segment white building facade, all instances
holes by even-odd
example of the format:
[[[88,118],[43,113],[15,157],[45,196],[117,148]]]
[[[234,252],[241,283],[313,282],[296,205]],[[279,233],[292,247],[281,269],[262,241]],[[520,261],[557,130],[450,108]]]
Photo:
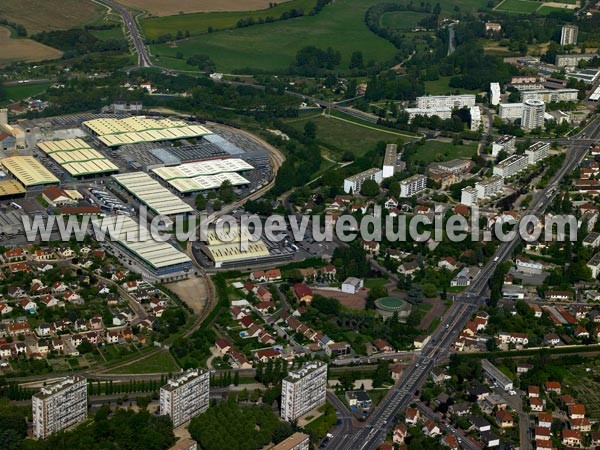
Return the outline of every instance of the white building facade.
[[[314,361],[304,364],[300,370],[293,371],[282,381],[282,393],[281,418],[290,422],[295,420],[315,408],[324,404],[326,400],[327,376],[327,364],[321,361]]]
[[[425,96],[417,97],[416,101],[417,103],[417,108],[427,109],[430,108],[450,108],[450,109],[467,107],[468,108],[475,106],[476,96],[472,94],[466,94],[462,95],[432,96]]]
[[[493,169],[493,174],[499,176],[503,178],[509,178],[514,175],[526,169],[528,165],[528,157],[524,155],[511,155],[511,156],[502,161],[496,165]]]
[[[544,125],[545,103],[540,100],[535,100],[526,100],[523,104],[523,110],[521,124],[522,128],[529,130],[534,130],[534,129],[543,127]]]
[[[427,181],[427,177],[424,175],[418,174],[410,177],[401,181],[400,182],[400,197],[409,197],[417,194],[421,192],[426,189]]]
[[[374,180],[378,184],[380,184],[383,178],[383,174],[382,170],[376,168],[372,168],[349,177],[344,180],[344,185],[343,187],[345,192],[348,193],[352,192],[354,194],[360,192],[363,183],[367,180]]]
[[[475,184],[475,188],[479,199],[485,199],[490,198],[502,191],[504,183],[502,177],[498,175],[493,175],[486,179],[480,181]]]
[[[161,387],[160,392],[160,415],[169,415],[175,428],[207,410],[209,406],[210,382],[210,373],[202,369],[191,369],[170,379],[165,386]]]
[[[496,158],[501,151],[505,151],[509,155],[515,154],[516,144],[516,137],[509,135],[505,135],[493,141],[492,148],[492,156]]]
[[[536,142],[529,147],[525,152],[528,158],[528,164],[533,165],[542,160],[548,157],[549,148],[551,144],[542,142]]]
[[[489,94],[490,103],[495,106],[499,105],[501,100],[501,91],[500,84],[496,82],[492,83],[490,83],[490,96]]]

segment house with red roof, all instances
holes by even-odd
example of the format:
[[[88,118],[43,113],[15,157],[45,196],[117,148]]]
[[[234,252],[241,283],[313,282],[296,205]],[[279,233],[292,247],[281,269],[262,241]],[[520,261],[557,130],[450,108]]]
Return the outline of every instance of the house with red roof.
[[[298,302],[302,302],[309,303],[313,300],[313,293],[311,289],[306,284],[302,283],[296,283],[293,288],[294,294]]]

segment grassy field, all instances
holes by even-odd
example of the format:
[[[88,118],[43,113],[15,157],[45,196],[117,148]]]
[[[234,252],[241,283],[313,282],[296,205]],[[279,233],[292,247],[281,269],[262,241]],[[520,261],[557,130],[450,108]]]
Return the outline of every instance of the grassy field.
[[[303,130],[305,123],[312,120],[317,126],[317,140],[331,150],[340,154],[345,151],[350,151],[356,155],[361,155],[368,151],[373,149],[377,142],[384,141],[387,143],[396,143],[401,137],[375,129],[368,129],[356,124],[345,122],[337,119],[333,117],[329,117],[319,114],[315,115],[307,116],[288,122],[288,124],[299,130]]]
[[[160,352],[149,356],[132,364],[119,367],[109,371],[106,373],[117,374],[122,374],[137,373],[141,374],[146,373],[151,373],[172,372],[180,369],[171,356],[167,351],[162,351]]]
[[[215,63],[219,71],[228,72],[250,68],[259,68],[265,71],[286,69],[293,61],[298,50],[306,46],[313,45],[323,48],[331,47],[342,52],[342,67],[347,67],[352,51],[362,51],[366,60],[382,61],[393,57],[395,50],[392,44],[370,32],[364,22],[364,12],[378,0],[337,0],[334,4],[326,6],[318,15],[302,17],[290,20],[219,32],[192,38],[174,45],[168,44],[156,45],[151,47],[157,63],[169,67],[178,51],[182,52],[184,57],[196,54],[208,55]]]
[[[191,35],[195,35],[207,33],[210,26],[214,30],[221,30],[234,28],[239,20],[251,17],[257,20],[261,18],[264,19],[270,16],[278,19],[283,13],[292,9],[302,9],[306,13],[316,5],[316,0],[292,0],[268,9],[262,9],[250,11],[222,12],[185,14],[163,17],[144,18],[141,22],[142,27],[146,36],[151,39],[170,33],[175,34],[179,31],[189,31]]]
[[[456,158],[470,158],[475,155],[477,148],[477,144],[469,144],[457,145],[447,142],[432,140],[428,140],[423,146],[419,146],[417,151],[409,158],[414,161],[423,161],[429,163],[433,162],[437,160],[446,161]]]
[[[451,77],[441,77],[437,80],[433,81],[426,81],[424,82],[426,93],[430,95],[438,95],[453,94],[457,92],[463,94],[471,94],[479,92],[475,90],[470,90],[458,88],[449,87],[449,82]]]
[[[0,16],[24,26],[30,35],[42,31],[71,28],[97,21],[105,14],[106,9],[90,0],[1,0],[0,5]]]
[[[185,14],[203,12],[226,11],[224,12],[239,11],[249,11],[269,8],[269,6],[272,1],[268,0],[171,0],[167,1],[163,0],[119,0],[119,3],[133,9],[147,11],[154,16],[166,16],[178,14]],[[283,3],[289,0],[280,0],[276,3]]]
[[[391,29],[400,30],[410,30],[415,28],[419,21],[429,16],[425,13],[409,11],[395,11],[393,12],[387,12],[381,16],[380,21],[381,26]]]
[[[495,10],[501,11],[505,11],[515,13],[519,13],[528,14],[532,13],[538,9],[542,5],[538,2],[526,0],[504,0]]]
[[[63,52],[29,39],[12,39],[11,32],[7,27],[0,27],[0,66],[9,64],[18,61],[25,61],[30,62],[54,59],[60,58]]]
[[[41,83],[37,84],[31,84],[17,85],[5,86],[5,90],[7,94],[7,98],[12,102],[17,102],[26,98],[41,94],[47,90],[51,85],[51,83]]]
[[[119,26],[117,27],[105,30],[92,30],[89,32],[101,40],[120,39],[124,39],[123,29]]]

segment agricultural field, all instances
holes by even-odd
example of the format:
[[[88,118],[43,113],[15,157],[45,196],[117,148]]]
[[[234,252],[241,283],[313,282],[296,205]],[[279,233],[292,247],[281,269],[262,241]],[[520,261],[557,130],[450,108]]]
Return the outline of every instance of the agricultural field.
[[[381,16],[380,21],[381,26],[395,30],[413,30],[421,20],[428,17],[429,14],[411,11],[394,11],[392,12],[387,12]]]
[[[344,151],[350,151],[356,155],[361,155],[368,151],[372,150],[379,140],[388,143],[393,143],[406,138],[393,132],[389,132],[375,128],[367,128],[355,123],[345,121],[335,117],[330,117],[319,114],[309,115],[289,121],[288,124],[299,130],[303,130],[305,123],[311,121],[317,125],[317,141],[335,153],[340,153],[336,156],[339,158]]]
[[[1,0],[0,5],[0,16],[24,26],[30,35],[43,31],[62,29],[67,29],[98,21],[105,15],[107,9],[89,0]]]
[[[18,61],[23,61],[30,62],[46,60],[57,59],[62,56],[62,52],[58,50],[29,39],[24,38],[14,39],[11,36],[11,31],[5,27],[0,27],[0,66],[6,65]]]
[[[267,9],[273,1],[265,0],[172,0],[168,1],[160,0],[119,0],[120,3],[132,9],[137,10],[146,11],[153,16],[166,16],[180,14],[185,14],[203,12],[217,12],[252,11],[254,10]],[[289,0],[280,0],[275,3],[283,3]]]
[[[537,10],[541,5],[541,3],[533,1],[525,0],[505,0],[494,9],[500,11],[504,11],[514,13],[530,14]]]
[[[244,10],[225,12],[196,13],[192,14],[180,14],[172,16],[144,18],[141,22],[142,28],[146,37],[150,39],[155,39],[162,35],[169,34],[175,35],[179,31],[189,31],[191,35],[196,35],[208,32],[209,28],[213,30],[221,30],[234,28],[240,19],[252,18],[256,20],[265,19],[270,16],[277,19],[285,12],[295,9],[301,9],[306,13],[312,9],[316,4],[316,0],[292,0],[282,3],[272,8],[268,8],[268,2],[266,7],[261,9],[248,11]],[[252,0],[256,2],[263,0]],[[163,1],[157,2],[163,4]]]
[[[342,57],[341,67],[347,67],[353,51],[362,51],[366,60],[384,61],[393,57],[396,51],[392,44],[372,33],[364,23],[364,13],[377,0],[338,0],[333,4],[326,6],[318,15],[259,25],[227,31],[216,32],[179,42],[151,46],[151,51],[158,65],[171,67],[178,52],[182,53],[184,60],[195,53],[209,56],[216,65],[218,72],[252,72],[248,69],[259,68],[264,71],[276,71],[285,70],[294,60],[297,51],[304,47],[313,45],[323,49],[330,47],[340,52]]]
[[[469,159],[475,155],[477,150],[477,144],[471,143],[467,144],[457,145],[448,142],[433,140],[427,140],[425,144],[421,146],[419,146],[415,152],[410,154],[409,159],[413,161],[422,161],[428,163],[436,161],[446,161],[458,158],[465,158]]]

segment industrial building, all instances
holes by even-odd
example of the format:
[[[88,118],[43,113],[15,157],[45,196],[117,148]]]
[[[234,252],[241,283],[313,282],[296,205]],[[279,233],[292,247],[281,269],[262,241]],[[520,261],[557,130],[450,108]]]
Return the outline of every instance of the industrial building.
[[[219,188],[223,182],[227,180],[234,186],[248,185],[249,181],[238,173],[247,171],[254,170],[254,167],[241,159],[218,159],[184,164],[173,167],[164,167],[153,169],[152,172],[161,179],[167,183],[181,194],[186,194],[194,192],[200,192]]]
[[[10,175],[28,189],[59,184],[59,180],[45,167],[36,159],[32,156],[12,156],[0,160],[0,163]]]
[[[472,94],[465,94],[463,95],[453,95],[431,96],[422,96],[416,98],[417,108],[425,109],[434,108],[448,108],[453,109],[466,107],[470,108],[475,106],[476,96]]]
[[[578,26],[574,24],[566,24],[562,26],[561,33],[561,38],[560,42],[561,46],[577,45],[578,31]]]
[[[87,420],[87,382],[85,378],[80,376],[73,376],[65,379],[57,383],[42,387],[40,392],[32,396],[32,411],[33,433],[36,438],[41,439],[45,439],[53,434]]]
[[[501,151],[505,151],[509,156],[515,152],[516,141],[516,137],[509,135],[505,135],[500,137],[493,142],[492,147],[492,156],[496,158]]]
[[[528,157],[525,155],[512,155],[500,162],[493,168],[493,174],[499,176],[503,178],[509,178],[514,175],[526,169],[528,165]]]
[[[513,390],[513,384],[512,380],[495,366],[487,359],[482,359],[481,362],[482,368],[484,372],[493,382],[497,383],[500,387],[506,391]]]
[[[349,177],[344,180],[343,190],[347,193],[356,193],[360,192],[363,183],[367,180],[374,180],[378,184],[380,184],[383,178],[383,174],[382,170],[376,168],[372,168]]]
[[[426,189],[427,179],[425,175],[418,174],[410,177],[401,181],[400,182],[400,197],[409,197],[417,194],[421,192]]]
[[[132,195],[139,201],[147,206],[154,214],[167,216],[182,215],[191,213],[195,210],[154,179],[144,172],[133,172],[123,174],[113,175],[112,178],[122,187]]]
[[[191,125],[179,120],[165,119],[153,119],[142,116],[133,116],[122,119],[104,118],[94,119],[83,122],[82,126],[86,129],[108,147],[118,147],[127,144],[150,142],[166,141],[200,137],[211,133],[208,129],[199,125]]]
[[[281,418],[287,421],[294,421],[310,411],[324,404],[326,400],[327,376],[327,364],[321,361],[313,361],[304,364],[300,370],[290,372],[288,376],[283,380],[282,385]]]
[[[205,412],[209,406],[210,382],[210,372],[202,369],[191,369],[170,379],[165,386],[160,388],[160,415],[169,415],[175,428],[187,422],[194,417]]]
[[[383,162],[382,173],[382,179],[390,178],[394,175],[396,168],[398,156],[397,151],[397,144],[387,144],[384,158]]]
[[[536,142],[529,147],[525,152],[528,157],[528,164],[533,165],[549,156],[548,153],[550,147],[549,143],[540,142]]]
[[[78,178],[85,178],[98,175],[104,175],[117,173],[119,168],[81,139],[69,139],[65,140],[38,142],[37,147],[57,163],[72,176]]]
[[[548,89],[525,91],[521,91],[521,100],[526,103],[529,100],[538,100],[546,103],[559,102],[577,102],[579,91],[576,89],[557,89],[556,90]]]
[[[565,74],[566,78],[573,79],[578,81],[582,81],[587,84],[591,85],[596,83],[600,77],[600,71],[595,69],[585,69],[578,71]]]
[[[490,198],[502,191],[504,183],[502,177],[498,175],[493,175],[486,179],[480,181],[475,184],[475,189],[477,192],[477,197],[481,200]]]
[[[108,242],[114,245],[118,251],[122,251],[137,260],[150,275],[163,281],[169,281],[187,277],[192,267],[192,262],[188,256],[167,242],[161,242],[153,239],[148,230],[142,227],[132,218],[125,216],[111,216],[92,220],[92,225],[97,236],[105,233]]]
[[[250,262],[266,258],[270,256],[269,250],[262,240],[255,240],[247,228],[241,226],[237,224],[228,229],[226,227],[223,232],[227,234],[227,241],[221,239],[216,231],[214,227],[207,230],[204,237],[206,242],[204,250],[208,257],[215,263],[215,267],[219,268],[225,265],[242,262]],[[246,243],[244,246],[242,242]]]
[[[521,122],[521,128],[528,130],[533,130],[544,126],[545,104],[542,100],[526,100],[523,104],[523,110]]]
[[[499,107],[499,115],[500,119],[505,120],[513,121],[522,118],[523,108],[523,103],[501,103]]]
[[[14,180],[0,180],[0,200],[12,199],[24,196],[26,192],[25,188],[18,181]]]
[[[431,117],[436,116],[443,120],[450,119],[452,116],[452,109],[447,107],[437,107],[433,108],[405,108],[405,112],[408,114],[408,118],[409,124],[417,116]]]
[[[495,106],[499,105],[499,104],[501,100],[501,89],[499,83],[495,82],[494,83],[490,83],[490,90],[489,99],[491,104]]]

